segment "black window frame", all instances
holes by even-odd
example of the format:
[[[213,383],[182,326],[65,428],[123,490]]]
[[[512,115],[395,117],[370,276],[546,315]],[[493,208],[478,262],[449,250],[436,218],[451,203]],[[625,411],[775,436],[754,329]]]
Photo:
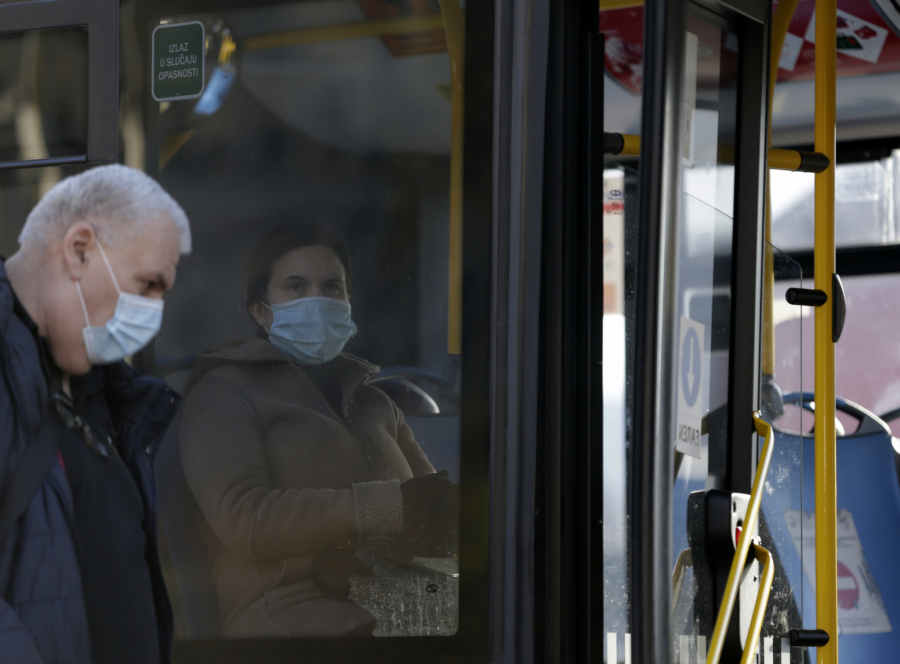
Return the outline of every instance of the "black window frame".
[[[43,159],[0,162],[0,169],[15,169],[67,164],[87,163],[94,164],[115,162],[118,157],[119,67],[118,49],[119,43],[119,0],[42,0],[0,5],[0,34],[53,28],[78,26],[85,27],[88,33],[87,112],[87,131],[86,154]]]
[[[494,445],[495,428],[492,413],[492,377],[497,373],[494,336],[503,306],[495,303],[495,290],[484,287],[492,278],[492,270],[501,260],[494,243],[493,172],[495,119],[494,114],[494,1],[470,0],[466,7],[464,206],[463,219],[463,318],[461,372],[461,511],[459,632],[451,636],[383,637],[264,638],[176,639],[173,648],[174,663],[214,662],[221,664],[381,663],[388,664],[464,664],[496,661],[490,654],[503,651],[496,628],[502,612],[496,590],[505,572],[497,548],[506,536],[503,524],[497,524],[489,507],[506,503],[504,465],[499,458],[503,445]],[[144,61],[148,59],[153,29],[165,18],[191,16],[218,11],[288,5],[298,0],[186,0],[138,0],[134,16]],[[142,83],[146,134],[158,136],[159,103],[152,99],[150,75]],[[154,342],[135,357],[134,367],[151,375],[156,369]],[[145,147],[145,172],[152,177],[158,177],[158,141],[150,140]]]

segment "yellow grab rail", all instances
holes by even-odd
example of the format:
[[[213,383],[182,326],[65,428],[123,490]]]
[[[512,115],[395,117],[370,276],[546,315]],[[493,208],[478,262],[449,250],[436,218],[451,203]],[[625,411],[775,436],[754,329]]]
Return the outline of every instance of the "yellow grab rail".
[[[718,664],[724,644],[726,632],[737,596],[742,572],[751,546],[752,534],[755,531],[759,515],[763,489],[773,453],[773,431],[771,425],[763,420],[760,412],[756,411],[753,415],[755,429],[758,435],[763,436],[765,440],[761,456],[758,464],[742,529],[745,536],[739,538],[726,583],[721,606],[718,613],[707,656],[707,664]],[[768,588],[764,598],[762,585],[757,602],[758,608],[761,598],[763,602],[762,614],[768,597]],[[754,610],[754,617],[761,612]],[[763,618],[759,617],[759,626]],[[748,634],[748,646],[751,641]]]
[[[814,287],[826,293],[829,305],[815,308],[815,431],[814,435],[815,467],[816,591],[817,626],[831,637],[827,645],[820,647],[817,652],[819,664],[838,664],[838,606],[837,587],[836,496],[835,353],[833,333],[832,284],[835,271],[835,229],[834,222],[835,172],[832,166],[815,176]],[[816,46],[815,55],[815,149],[828,157],[833,165],[835,149],[836,60],[836,0],[817,0],[815,23]]]
[[[786,149],[770,148],[768,152],[768,167],[778,170],[799,171],[817,173],[822,171],[830,165],[830,161],[823,155],[815,152],[806,152]],[[606,153],[613,155],[640,156],[640,136],[628,134],[605,133]],[[734,164],[735,146],[727,144],[719,144],[717,157],[721,163]]]
[[[755,558],[763,565],[760,574],[760,585],[753,613],[751,617],[747,638],[740,662],[740,664],[752,664],[755,657],[761,629],[774,576],[774,568],[770,552],[754,541],[753,546]]]
[[[464,119],[464,107],[465,17],[458,0],[439,0],[447,40],[451,71],[451,136],[449,246],[448,327],[447,351],[449,355],[460,355],[462,351],[462,286],[463,276],[462,263],[463,225],[462,221],[463,195]]]
[[[444,20],[441,14],[430,14],[377,20],[368,20],[346,23],[292,29],[263,33],[246,37],[241,43],[241,52],[248,52],[308,44],[378,36],[406,34],[444,29]]]
[[[678,557],[673,574],[673,610],[677,606],[683,584],[684,577],[687,569],[693,565],[691,548],[687,548],[682,551]]]

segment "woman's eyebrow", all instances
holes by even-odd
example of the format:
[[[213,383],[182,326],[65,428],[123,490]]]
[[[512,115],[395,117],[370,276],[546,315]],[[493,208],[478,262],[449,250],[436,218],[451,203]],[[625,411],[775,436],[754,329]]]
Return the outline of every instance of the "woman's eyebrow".
[[[306,277],[298,275],[291,275],[284,278],[282,282],[292,281],[290,280],[304,281],[308,281],[310,280]]]

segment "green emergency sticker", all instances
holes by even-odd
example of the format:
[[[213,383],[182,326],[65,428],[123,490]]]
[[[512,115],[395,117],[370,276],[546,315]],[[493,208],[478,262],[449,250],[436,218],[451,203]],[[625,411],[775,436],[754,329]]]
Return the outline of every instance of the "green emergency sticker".
[[[204,88],[205,32],[203,24],[198,22],[161,25],[155,28],[152,38],[152,93],[155,101],[166,101],[195,98],[201,95]]]

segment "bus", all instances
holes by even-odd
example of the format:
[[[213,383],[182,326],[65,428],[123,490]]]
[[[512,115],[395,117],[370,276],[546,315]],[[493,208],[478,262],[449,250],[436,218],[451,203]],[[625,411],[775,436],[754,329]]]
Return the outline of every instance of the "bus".
[[[900,10],[893,0],[209,0],[29,0],[0,4],[0,255],[10,256],[28,211],[57,181],[99,164],[120,162],[153,176],[181,205],[191,221],[194,251],[182,260],[159,337],[129,361],[141,372],[162,378],[185,399],[159,450],[146,450],[159,490],[159,553],[171,601],[175,663],[559,663],[657,664],[894,662],[900,640],[900,590],[894,560],[900,525],[900,282]],[[360,372],[352,384],[389,404],[392,436],[404,435],[458,490],[458,528],[437,549],[417,550],[406,541],[327,538],[288,504],[304,491],[351,488],[350,456],[371,450],[370,434],[355,432],[357,451],[337,454],[298,423],[276,442],[252,399],[270,389],[256,384],[239,400],[197,397],[214,367],[245,361],[276,373],[277,358],[241,354],[266,342],[249,310],[250,254],[268,232],[311,224],[343,237],[352,260],[352,312],[358,331],[345,348]],[[305,368],[329,426],[356,430],[348,394]],[[217,484],[232,472],[276,507],[252,507]],[[364,635],[337,616],[343,606],[373,617]],[[208,438],[205,458],[194,453],[197,436]],[[286,393],[269,401],[290,409]]]

